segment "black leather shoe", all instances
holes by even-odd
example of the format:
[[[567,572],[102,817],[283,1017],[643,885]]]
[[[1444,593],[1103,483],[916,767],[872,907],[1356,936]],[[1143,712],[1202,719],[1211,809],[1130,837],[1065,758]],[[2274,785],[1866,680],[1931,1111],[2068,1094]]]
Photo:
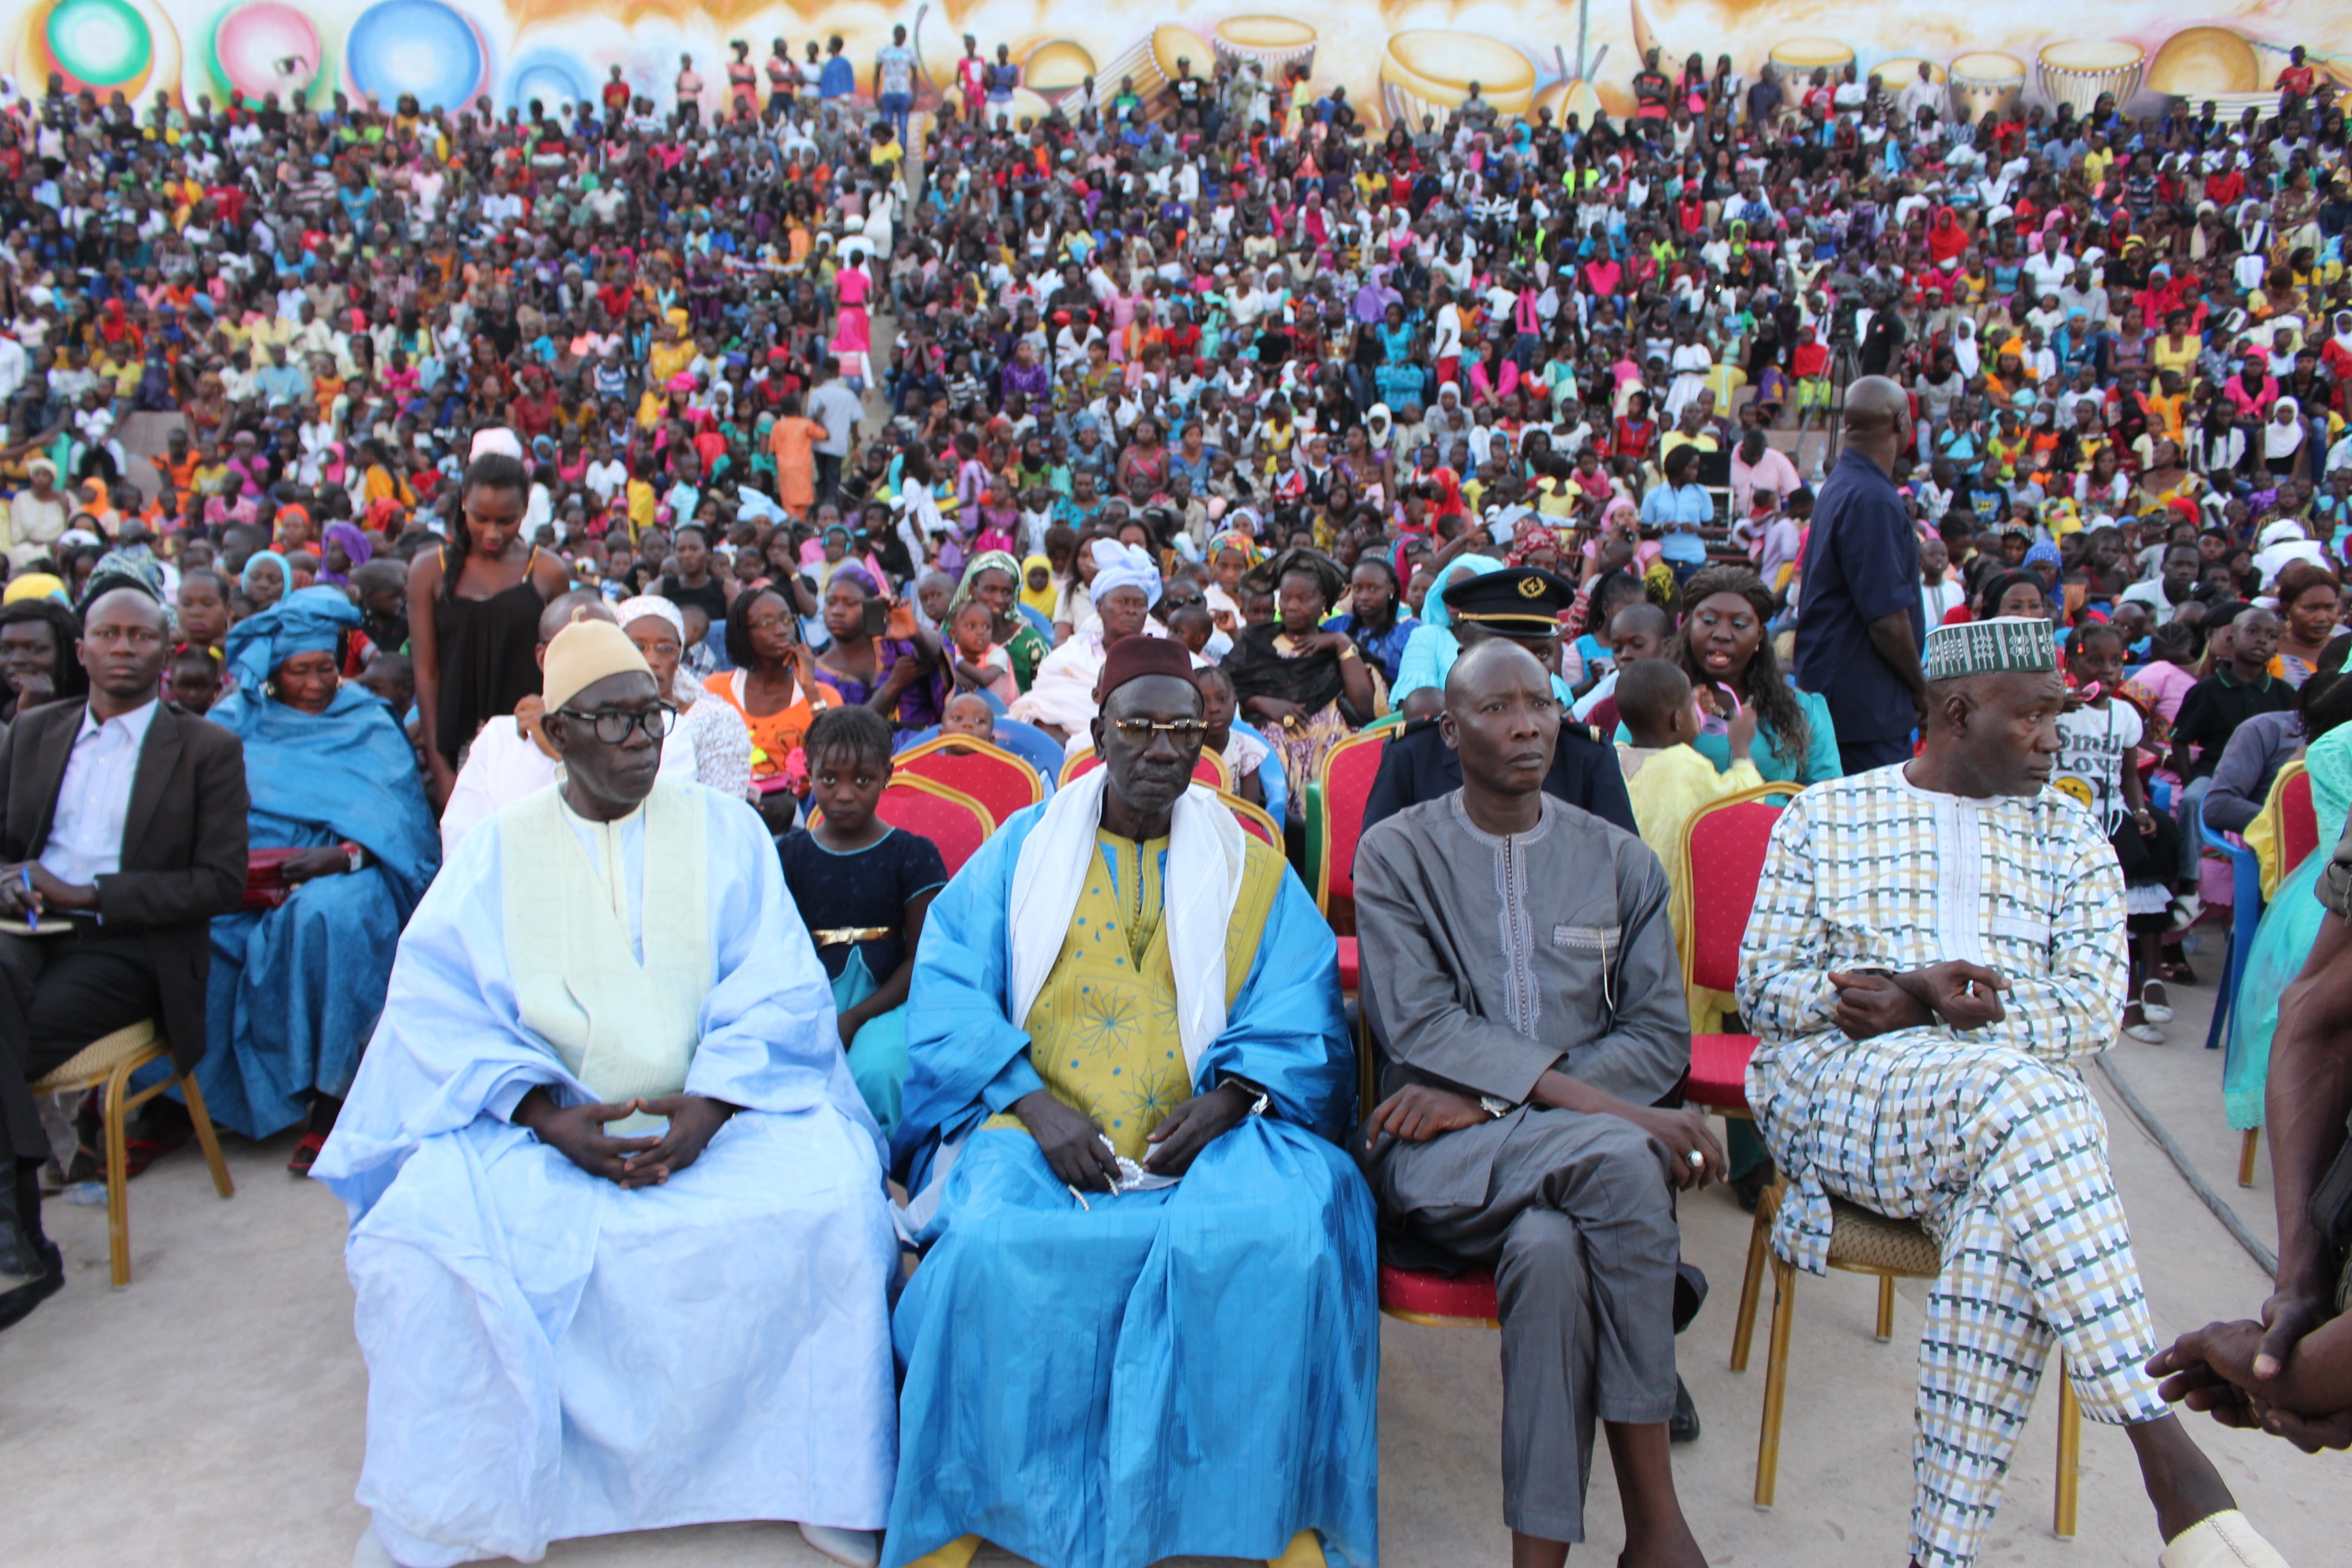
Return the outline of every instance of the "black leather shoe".
[[[1678,1375],[1675,1404],[1669,1424],[1670,1442],[1677,1445],[1694,1442],[1700,1436],[1701,1422],[1691,1395],[1686,1386]]]
[[[11,1190],[0,1190],[0,1293],[37,1281],[45,1272],[46,1265],[42,1247],[31,1226],[19,1217],[18,1202],[11,1183]]]
[[[66,1279],[61,1256],[54,1243],[43,1243],[42,1271],[26,1283],[0,1294],[0,1331],[21,1321],[44,1300],[62,1289]]]

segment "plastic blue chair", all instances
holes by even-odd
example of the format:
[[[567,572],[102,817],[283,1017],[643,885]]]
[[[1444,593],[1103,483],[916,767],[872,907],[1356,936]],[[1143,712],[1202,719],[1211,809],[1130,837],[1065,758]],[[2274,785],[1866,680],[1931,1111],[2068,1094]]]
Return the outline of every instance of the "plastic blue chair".
[[[2222,1042],[2227,1018],[2235,1001],[2263,909],[2259,858],[2252,850],[2231,841],[2204,822],[2200,811],[2198,825],[2205,847],[2219,851],[2231,862],[2233,880],[2232,917],[2226,942],[2222,978],[2207,1037],[2206,1049],[2219,1049]]]
[[[996,744],[1022,758],[1038,770],[1045,780],[1050,796],[1064,760],[1064,748],[1041,731],[1024,722],[1001,717],[996,720],[993,737]]]

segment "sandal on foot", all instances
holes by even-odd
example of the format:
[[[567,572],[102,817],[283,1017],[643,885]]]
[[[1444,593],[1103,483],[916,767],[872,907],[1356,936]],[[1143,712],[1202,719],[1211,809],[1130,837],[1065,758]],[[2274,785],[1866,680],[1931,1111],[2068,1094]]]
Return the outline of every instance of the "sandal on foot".
[[[2168,962],[2162,968],[2161,979],[2166,983],[2193,985],[2199,984],[2196,974],[2187,961]]]
[[[2148,1023],[2143,1022],[2125,1026],[2121,1032],[2126,1037],[2143,1043],[2160,1044],[2165,1042],[2166,1037],[2162,1030]]]
[[[138,1176],[155,1161],[175,1151],[187,1142],[187,1136],[184,1133],[175,1137],[128,1139],[125,1143],[125,1180]]]
[[[2179,1535],[2164,1548],[2159,1560],[2159,1568],[2289,1568],[2285,1559],[2254,1530],[2241,1511],[2232,1509],[2212,1515]]]
[[[2159,1024],[2172,1021],[2175,1016],[2174,1011],[2169,1005],[2163,982],[2152,980],[2142,986],[2139,999],[2144,1018],[2149,1023]]]
[[[298,1177],[308,1175],[323,1148],[328,1136],[324,1133],[308,1132],[300,1139],[291,1154],[286,1167],[289,1173]]]

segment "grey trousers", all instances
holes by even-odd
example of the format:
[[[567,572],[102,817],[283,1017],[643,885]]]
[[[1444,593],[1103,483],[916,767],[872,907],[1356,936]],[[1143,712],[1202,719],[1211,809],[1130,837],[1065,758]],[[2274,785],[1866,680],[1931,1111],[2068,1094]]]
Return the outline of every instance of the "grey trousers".
[[[1496,1271],[1504,1381],[1503,1477],[1506,1523],[1514,1531],[1549,1541],[1581,1542],[1596,1420],[1630,1424],[1664,1423],[1676,1402],[1673,1320],[1679,1242],[1664,1148],[1631,1123],[1612,1116],[1524,1110],[1483,1125],[1445,1134],[1423,1145],[1395,1144],[1381,1155],[1373,1172],[1378,1196],[1425,1239]]]

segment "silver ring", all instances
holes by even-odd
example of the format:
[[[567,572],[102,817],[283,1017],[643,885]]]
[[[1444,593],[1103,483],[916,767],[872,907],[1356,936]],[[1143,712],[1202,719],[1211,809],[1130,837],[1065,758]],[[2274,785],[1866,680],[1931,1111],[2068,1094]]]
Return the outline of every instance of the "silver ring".
[[[1685,1159],[1694,1168],[1703,1168],[1705,1163],[1703,1154],[1697,1149],[1686,1152]]]

